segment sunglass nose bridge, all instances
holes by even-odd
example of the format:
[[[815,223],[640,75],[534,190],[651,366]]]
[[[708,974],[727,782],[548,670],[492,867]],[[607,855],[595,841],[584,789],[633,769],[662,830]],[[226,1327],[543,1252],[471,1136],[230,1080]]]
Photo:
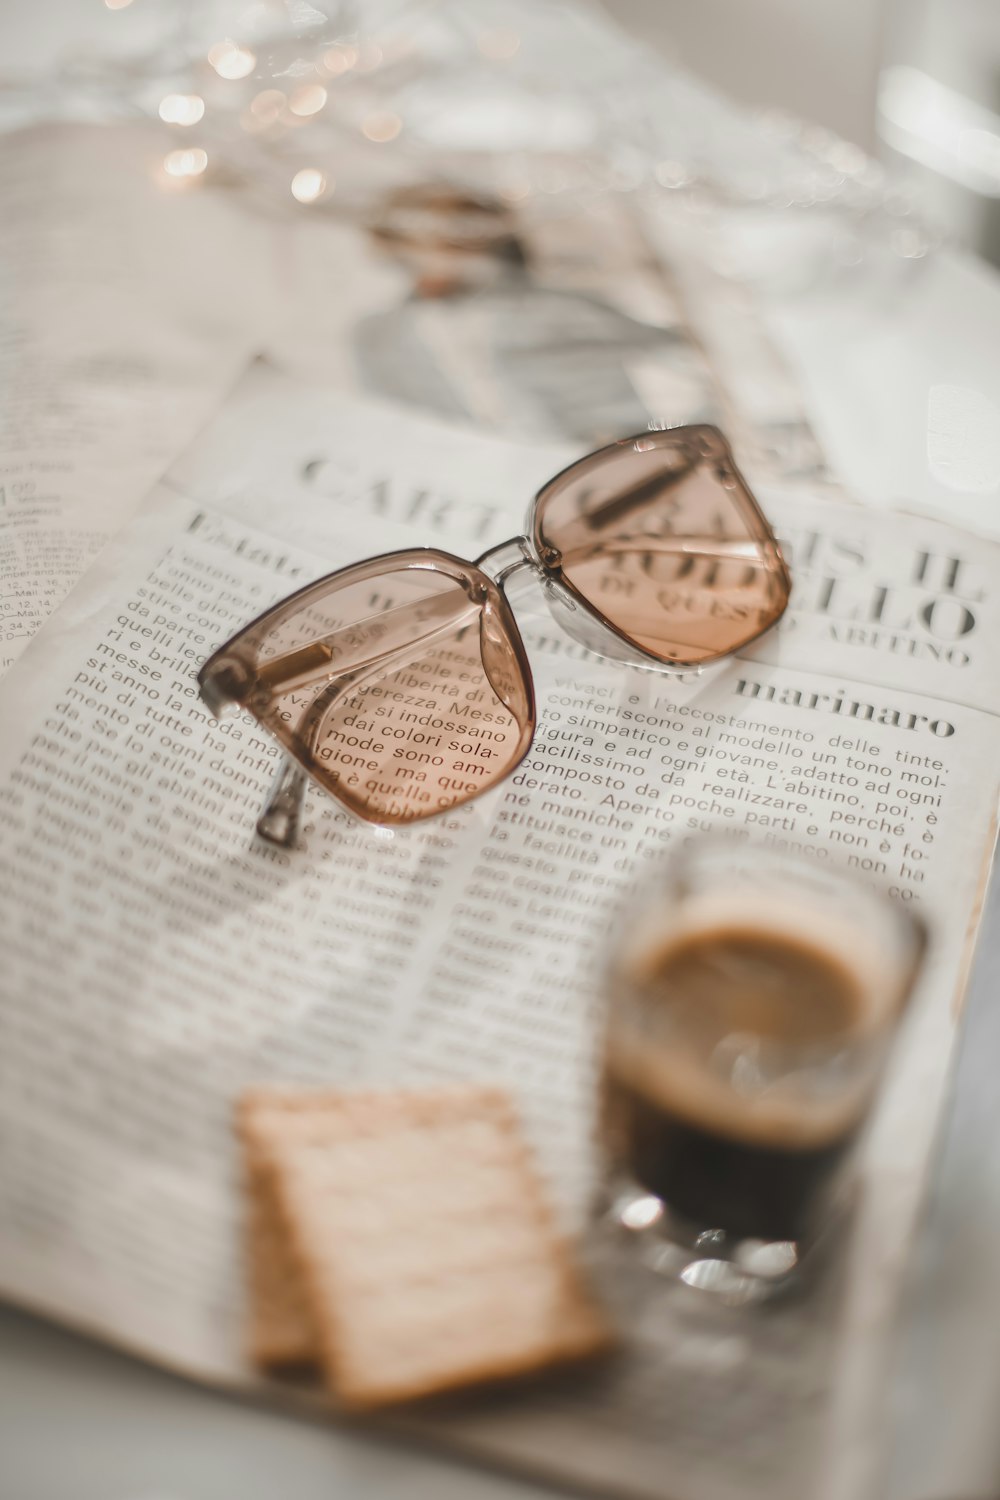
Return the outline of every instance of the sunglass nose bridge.
[[[537,570],[537,564],[532,552],[527,538],[522,536],[513,538],[490,549],[476,560],[476,565],[501,588],[512,574],[526,568]]]

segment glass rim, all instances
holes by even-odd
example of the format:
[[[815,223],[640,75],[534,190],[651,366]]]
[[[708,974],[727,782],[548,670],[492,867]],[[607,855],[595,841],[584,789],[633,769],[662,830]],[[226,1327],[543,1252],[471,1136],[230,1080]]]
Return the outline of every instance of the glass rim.
[[[765,1042],[773,1051],[801,1057],[829,1055],[839,1041],[878,1043],[893,1032],[906,1013],[933,939],[933,926],[922,913],[893,895],[885,885],[870,882],[857,872],[818,861],[798,851],[779,851],[756,837],[721,828],[686,836],[680,847],[666,849],[628,882],[611,917],[615,925],[605,969],[638,995],[643,985],[627,961],[627,950],[639,923],[652,907],[663,904],[665,886],[678,883],[701,859],[722,859],[732,876],[734,852],[746,850],[748,867],[743,879],[758,889],[769,865],[776,871],[784,865],[786,875],[801,891],[803,874],[810,889],[803,905],[820,906],[823,886],[845,892],[892,925],[903,949],[893,964],[899,977],[898,998],[882,1013],[874,1013],[867,1023],[849,1025],[808,1047],[799,1043]],[[840,967],[857,978],[859,966],[840,956],[834,944],[812,936],[806,927],[799,930],[802,947],[828,954]],[[728,917],[723,906],[718,917],[719,930],[731,926],[751,931],[748,918]],[[662,952],[669,952],[671,929],[664,927]],[[686,929],[682,923],[674,931],[681,942]],[[690,931],[711,931],[707,923]],[[762,901],[771,900],[765,883]],[[776,924],[772,931],[793,932]],[[845,929],[852,918],[844,917]]]
[[[893,918],[929,933],[931,924],[923,913],[912,910],[912,904],[893,895],[885,883],[866,878],[866,874],[818,859],[803,850],[785,850],[776,848],[756,835],[721,826],[708,831],[687,835],[682,846],[675,850],[665,849],[658,864],[664,869],[673,859],[679,864],[686,861],[691,863],[704,852],[710,855],[717,849],[720,855],[741,848],[750,850],[756,872],[763,865],[769,863],[777,867],[782,864],[793,865],[811,877],[818,877],[863,896],[892,914]]]

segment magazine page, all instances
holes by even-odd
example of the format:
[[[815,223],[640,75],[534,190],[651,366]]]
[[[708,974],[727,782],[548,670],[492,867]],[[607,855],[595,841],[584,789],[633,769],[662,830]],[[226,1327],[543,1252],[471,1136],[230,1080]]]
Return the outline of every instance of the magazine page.
[[[671,679],[600,662],[566,638],[527,588],[513,600],[534,673],[540,723],[532,751],[509,781],[467,807],[385,836],[311,790],[301,849],[286,852],[255,841],[253,823],[277,763],[276,749],[245,717],[215,723],[198,700],[195,670],[234,629],[300,584],[368,554],[424,543],[471,556],[519,531],[530,494],[571,455],[563,449],[515,446],[295,383],[260,364],[35,640],[0,689],[0,922],[6,959],[0,979],[0,1291],[204,1379],[250,1385],[244,1350],[239,1177],[229,1126],[234,1098],[250,1083],[334,1084],[489,1078],[513,1089],[565,1225],[582,1228],[592,1184],[592,1071],[605,933],[624,884],[691,833],[721,826],[876,878],[928,916],[935,944],[867,1146],[852,1234],[820,1291],[708,1342],[667,1306],[616,1367],[589,1381],[571,1379],[419,1420],[420,1430],[500,1460],[638,1496],[852,1495],[877,1461],[886,1337],[953,1043],[956,996],[982,878],[995,795],[998,734],[986,654],[997,628],[997,549],[937,524],[777,492],[760,497],[789,548],[796,596],[779,630],[705,678]],[[432,729],[409,721],[400,744],[433,760]]]

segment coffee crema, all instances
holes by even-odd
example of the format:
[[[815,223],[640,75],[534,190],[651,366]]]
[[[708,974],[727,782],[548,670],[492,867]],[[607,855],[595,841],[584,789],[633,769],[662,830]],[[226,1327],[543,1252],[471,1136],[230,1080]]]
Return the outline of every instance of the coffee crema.
[[[732,921],[679,932],[657,950],[651,948],[623,981],[631,990],[608,1034],[603,1087],[604,1134],[616,1159],[641,1184],[683,1216],[738,1236],[794,1240],[807,1233],[814,1204],[859,1130],[868,1099],[867,1071],[838,1062],[863,1044],[881,1008],[877,986],[861,967],[861,955],[845,955],[802,934]]]

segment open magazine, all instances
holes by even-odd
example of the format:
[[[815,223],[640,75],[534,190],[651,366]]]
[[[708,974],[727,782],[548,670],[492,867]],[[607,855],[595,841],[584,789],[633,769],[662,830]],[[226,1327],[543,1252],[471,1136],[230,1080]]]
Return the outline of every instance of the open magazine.
[[[514,777],[472,804],[416,827],[376,832],[312,790],[300,850],[265,848],[252,832],[278,753],[248,718],[214,722],[199,701],[194,675],[205,656],[247,619],[307,580],[376,552],[424,543],[471,555],[518,532],[532,491],[579,449],[516,445],[298,383],[259,363],[12,667],[0,690],[0,1294],[204,1380],[272,1393],[245,1360],[239,1173],[230,1128],[233,1099],[250,1083],[338,1085],[484,1079],[511,1087],[567,1228],[583,1231],[592,1183],[591,1094],[603,943],[624,885],[689,834],[722,826],[886,884],[930,921],[934,947],[864,1153],[859,1200],[834,1264],[807,1297],[761,1312],[716,1309],[708,1334],[666,1291],[646,1309],[625,1358],[608,1369],[408,1417],[411,1428],[482,1455],[616,1493],[698,1500],[734,1496],[859,1496],[879,1466],[888,1332],[952,1050],[960,990],[990,850],[1000,734],[990,650],[1000,609],[1000,549],[935,522],[774,491],[759,496],[787,551],[795,592],[780,628],[710,674],[674,679],[601,662],[562,634],[530,590],[512,601],[534,670],[540,722],[533,748]],[[633,1295],[618,1266],[597,1266],[612,1304]]]

